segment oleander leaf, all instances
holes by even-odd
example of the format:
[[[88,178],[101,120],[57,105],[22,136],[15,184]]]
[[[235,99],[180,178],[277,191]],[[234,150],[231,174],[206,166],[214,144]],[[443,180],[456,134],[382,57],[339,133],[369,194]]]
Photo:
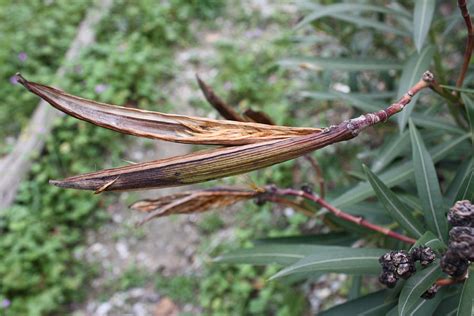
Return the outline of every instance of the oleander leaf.
[[[287,58],[279,61],[279,65],[286,67],[301,67],[316,70],[331,70],[354,71],[365,71],[369,70],[378,71],[384,71],[401,69],[402,65],[397,61],[377,59],[368,59],[352,58],[354,59],[344,58],[304,57],[296,57],[292,58]],[[417,79],[421,78],[421,72],[417,78]]]
[[[472,315],[474,311],[474,270],[470,269],[469,277],[465,281],[461,292],[460,297],[459,303],[457,309],[457,316]]]
[[[411,87],[418,81],[421,76],[428,68],[434,55],[435,51],[435,47],[431,45],[424,47],[420,53],[413,53],[404,64],[402,74],[399,83],[398,98],[402,97],[408,90]],[[413,98],[409,105],[398,115],[398,123],[400,131],[403,131],[407,123],[411,113],[418,99],[420,94],[416,94]]]
[[[343,247],[307,245],[299,244],[301,245],[287,244],[263,244],[261,245],[256,245],[255,247],[246,249],[241,249],[229,252],[215,258],[214,261],[218,263],[228,263],[251,264],[257,265],[278,264],[285,266],[290,265],[298,261],[311,254],[323,252],[336,249],[346,249]]]
[[[447,228],[446,213],[439,183],[433,161],[419,133],[411,120],[410,121],[410,135],[412,144],[414,172],[417,187],[418,195],[420,199],[424,213],[425,220],[428,226],[441,240],[446,241],[447,235]]]
[[[364,165],[364,169],[368,179],[378,198],[382,203],[387,211],[396,222],[414,237],[418,237],[422,236],[424,231],[422,223],[417,220],[412,214],[412,213],[385,184],[372,172]]]
[[[350,248],[342,247],[330,249],[329,246],[327,250],[318,252],[307,256],[280,271],[270,279],[274,279],[295,273],[310,271],[314,272],[318,271],[353,274],[362,274],[367,273],[376,274],[380,272],[380,265],[378,261],[380,256],[387,252],[387,250],[381,249],[359,248]]]
[[[419,303],[424,300],[421,296],[437,279],[443,275],[443,273],[439,265],[439,260],[435,260],[431,265],[426,268],[422,270],[418,271],[406,281],[404,286],[400,294],[398,305],[398,315],[402,316],[409,315],[413,312],[414,309],[418,307]]]
[[[396,305],[396,298],[386,299],[387,292],[389,291],[384,289],[346,302],[335,306],[318,314],[318,315],[323,316],[357,315],[362,315],[366,316],[373,315],[383,315],[395,305]]]
[[[434,13],[436,4],[436,0],[416,0],[415,3],[414,16],[413,14],[414,21],[413,34],[414,42],[418,52],[420,52],[426,39],[426,37],[430,28]]]
[[[333,205],[339,208],[355,204],[367,198],[374,196],[374,191],[368,182],[361,182],[329,202]],[[379,178],[384,182],[386,186],[390,188],[411,178],[413,174],[413,161],[406,161],[380,174]],[[444,142],[434,147],[430,150],[430,154],[434,162],[438,162],[444,158],[454,150],[459,148],[465,146],[465,141],[470,138],[470,134],[468,133]]]

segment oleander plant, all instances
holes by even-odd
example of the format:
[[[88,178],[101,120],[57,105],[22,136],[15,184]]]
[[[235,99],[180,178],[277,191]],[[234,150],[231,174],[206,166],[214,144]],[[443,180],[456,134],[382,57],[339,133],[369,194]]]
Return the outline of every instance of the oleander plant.
[[[343,103],[353,118],[336,120],[334,114],[326,126],[292,127],[277,125],[269,113],[249,108],[245,111],[238,110],[216,94],[210,86],[197,76],[198,83],[206,99],[224,119],[220,120],[156,112],[96,102],[29,80],[18,73],[16,80],[29,90],[68,115],[120,133],[187,144],[219,146],[181,156],[123,166],[49,181],[53,185],[67,189],[90,190],[95,193],[183,186],[250,172],[301,157],[314,171],[313,184],[280,182],[276,181],[251,187],[221,186],[176,193],[133,203],[131,209],[145,214],[139,226],[163,216],[202,212],[252,200],[257,206],[280,204],[317,221],[318,225],[308,234],[260,239],[251,247],[224,253],[214,259],[216,264],[244,264],[261,265],[278,264],[282,268],[267,282],[311,283],[327,273],[351,274],[350,296],[347,301],[323,311],[321,315],[470,315],[473,309],[474,279],[470,265],[474,257],[474,128],[473,75],[469,72],[474,40],[474,32],[466,0],[449,3],[424,0],[377,5],[351,1],[326,5],[305,1],[297,2],[303,15],[293,30],[295,42],[302,44],[304,56],[290,56],[278,61],[280,67],[293,71],[304,78],[305,84],[295,101],[306,104],[317,103],[323,111],[331,112],[333,105]],[[355,155],[351,178],[339,187],[331,186],[313,152],[329,146],[339,148],[349,145],[355,141],[365,149]],[[330,57],[318,55],[318,47],[345,42],[345,49],[335,49]],[[310,125],[314,108],[305,105],[301,122]],[[337,150],[331,153],[333,160],[344,159]]]

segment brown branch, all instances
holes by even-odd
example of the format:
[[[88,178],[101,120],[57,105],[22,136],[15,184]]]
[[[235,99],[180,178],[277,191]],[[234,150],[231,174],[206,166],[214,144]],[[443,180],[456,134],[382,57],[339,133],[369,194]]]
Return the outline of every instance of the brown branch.
[[[414,244],[416,240],[407,236],[397,233],[387,228],[371,223],[363,218],[359,216],[355,216],[347,213],[333,206],[328,202],[320,197],[310,193],[301,190],[289,189],[282,189],[271,186],[268,189],[269,194],[281,195],[286,196],[286,195],[302,197],[318,204],[325,208],[336,216],[342,219],[356,224],[367,228],[374,231],[381,233],[385,235],[402,241],[409,244]]]
[[[255,111],[251,109],[247,109],[244,113],[244,116],[255,122],[270,125],[276,125],[274,121],[272,120],[270,116],[265,113],[261,111]]]
[[[215,93],[211,87],[209,86],[196,74],[196,78],[198,82],[200,88],[209,104],[212,106],[226,119],[234,121],[246,122],[247,120],[238,113],[229,105],[218,96]]]
[[[474,30],[469,12],[467,6],[466,0],[458,0],[458,5],[465,22],[468,34],[467,39],[464,55],[463,64],[458,78],[456,82],[456,87],[461,88],[464,81],[467,70],[469,65],[473,50],[474,46]],[[459,93],[454,92],[458,95]]]
[[[301,213],[309,217],[314,217],[315,213],[305,208],[305,207],[298,203],[288,199],[282,197],[271,195],[265,195],[265,194],[261,197],[266,201],[272,202],[288,206]]]
[[[434,283],[437,285],[441,287],[460,283],[464,282],[467,278],[467,274],[463,277],[458,279],[452,278],[445,278],[439,279]]]

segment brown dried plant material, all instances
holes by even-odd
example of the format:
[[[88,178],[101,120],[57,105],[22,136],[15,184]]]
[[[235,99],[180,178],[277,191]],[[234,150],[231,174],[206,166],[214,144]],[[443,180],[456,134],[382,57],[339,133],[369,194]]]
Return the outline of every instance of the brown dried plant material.
[[[281,140],[267,141],[253,144],[200,151],[185,155],[143,163],[139,163],[118,168],[109,169],[50,182],[55,185],[66,188],[82,189],[97,191],[116,179],[116,181],[107,187],[106,191],[117,191],[143,189],[171,187],[197,183],[244,173],[266,167],[295,158],[333,143],[349,139],[355,137],[352,131],[346,128],[347,123],[343,123],[324,132]]]
[[[193,191],[178,193],[161,197],[157,199],[149,199],[136,202],[130,206],[131,209],[149,213],[139,224],[145,223],[153,218],[177,214],[198,213],[235,204],[235,203],[253,198],[262,193],[253,190],[249,190],[232,188],[214,188],[206,190]]]
[[[331,144],[347,140],[356,137],[361,130],[387,120],[395,114],[403,110],[415,94],[425,88],[430,86],[434,79],[432,74],[427,71],[421,80],[412,87],[399,101],[380,111],[368,113],[322,130],[316,129],[304,136],[295,136],[284,139],[262,141],[266,138],[260,138],[260,142],[245,145],[202,151],[186,155],[96,172],[49,182],[60,187],[99,191],[111,191],[162,188],[197,183],[249,172],[293,159]],[[142,136],[149,135],[142,132],[161,124],[151,119],[165,115],[154,112],[135,110],[102,104],[72,96],[53,88],[29,82],[20,76],[19,81],[32,92],[40,96],[53,105],[61,108],[68,113],[63,107],[73,108],[87,116],[89,120],[106,122],[113,117],[112,124],[103,126]],[[235,134],[231,134],[224,140],[221,135],[229,131],[228,126],[232,125],[238,139],[243,140],[249,128],[262,127],[268,131],[286,128],[261,124],[226,121],[216,121],[168,115],[175,118],[175,127],[179,129],[178,117],[192,124],[196,124],[197,120],[204,122],[212,122],[217,129],[221,128],[221,132],[212,140],[208,139],[209,143],[236,145]],[[202,140],[210,134],[204,131],[205,137],[195,135],[189,138],[201,139],[195,143],[208,143]],[[184,142],[174,130],[174,135],[165,139]],[[84,118],[76,112],[70,112],[75,117]],[[234,141],[229,141],[229,136],[234,136]],[[190,128],[184,124],[182,128]]]
[[[52,87],[28,81],[18,74],[18,81],[32,92],[45,100],[57,109],[77,118],[105,128],[111,129],[122,133],[174,142],[191,144],[224,145],[228,146],[248,144],[277,139],[285,139],[297,136],[307,135],[320,132],[321,128],[307,128],[276,126],[247,122],[238,122],[223,120],[215,120],[181,115],[169,114],[117,106],[98,102],[74,96]]]
[[[238,113],[228,104],[217,95],[214,93],[213,89],[209,86],[196,74],[196,78],[198,82],[200,88],[209,104],[213,106],[225,119],[233,121],[238,121],[242,122],[249,121],[251,120],[247,120]]]

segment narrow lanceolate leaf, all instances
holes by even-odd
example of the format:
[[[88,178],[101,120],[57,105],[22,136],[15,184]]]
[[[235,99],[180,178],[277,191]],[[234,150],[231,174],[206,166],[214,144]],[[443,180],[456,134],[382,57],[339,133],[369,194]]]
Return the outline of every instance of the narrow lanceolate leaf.
[[[352,243],[356,240],[356,236],[346,233],[325,233],[327,234],[307,235],[303,235],[280,237],[266,238],[255,240],[256,244],[302,244],[325,245],[342,245],[346,246]]]
[[[436,2],[435,0],[415,0],[414,20],[414,24],[413,33],[414,42],[418,52],[420,52],[422,48],[429,30],[435,10]]]
[[[418,307],[421,300],[425,300],[421,296],[437,279],[443,275],[443,273],[440,268],[439,260],[435,260],[431,265],[426,268],[422,270],[417,272],[407,280],[402,290],[399,298],[398,307],[398,315],[402,316],[409,315],[413,312],[414,309]]]
[[[439,85],[442,87],[450,90],[457,91],[461,92],[465,94],[474,94],[474,89],[462,88],[460,88],[455,86],[443,85]],[[458,14],[457,11],[456,14]]]
[[[339,208],[355,204],[367,198],[374,196],[374,191],[368,182],[361,182],[333,200],[330,200],[331,204]],[[386,171],[379,175],[379,177],[385,184],[389,188],[410,179],[414,172],[413,163],[412,161],[408,161]],[[465,134],[463,135],[442,143],[430,150],[430,154],[434,162],[438,162],[454,150],[465,146],[467,142],[465,141],[470,138],[470,134]]]
[[[395,135],[393,139],[389,140],[386,146],[382,147],[379,154],[375,158],[371,168],[373,172],[378,172],[383,169],[387,166],[396,158],[400,155],[408,148],[410,144],[408,135],[408,131],[405,131],[401,134]]]
[[[412,249],[413,249],[420,246],[426,246],[430,247],[440,253],[444,251],[446,247],[446,245],[431,232],[429,231],[428,231],[422,235],[411,248]]]
[[[410,17],[406,12],[400,10],[392,9],[387,7],[364,4],[350,3],[344,3],[340,4],[336,4],[332,5],[324,6],[315,5],[314,11],[307,15],[295,28],[300,28],[321,18],[326,16],[337,17],[344,15],[339,15],[335,16],[335,14],[342,13],[350,13],[366,11],[384,13],[392,15],[401,15],[405,17]]]
[[[187,185],[244,173],[263,168],[282,162],[296,158],[307,153],[334,143],[355,137],[347,127],[346,122],[324,132],[280,140],[267,141],[254,144],[207,150],[181,156],[143,163],[135,164],[113,169],[109,169],[50,182],[60,187],[99,191],[113,191],[158,188]]]
[[[459,190],[454,201],[465,200],[474,200],[474,168],[470,170],[472,171],[467,173],[468,175],[465,179],[461,185]]]
[[[389,310],[397,303],[395,298],[386,299],[386,296],[389,290],[381,290],[376,292],[360,297],[356,299],[350,300],[344,303],[331,308],[318,314],[320,316],[329,316],[352,315],[384,315]]]
[[[314,57],[312,58],[290,58],[284,59],[279,62],[280,65],[288,67],[301,67],[313,70],[332,70],[355,71],[363,71],[367,70],[382,71],[397,69],[401,69],[402,67],[398,61],[383,60],[365,59],[327,58],[320,58]],[[408,86],[404,93],[401,94],[400,97],[417,81],[413,81],[411,86]],[[420,78],[422,73],[421,71],[416,79]]]
[[[318,128],[303,128],[276,126],[247,122],[239,122],[224,120],[215,120],[188,116],[169,114],[123,107],[101,103],[71,95],[55,88],[28,81],[19,75],[17,80],[32,92],[45,100],[57,109],[77,118],[92,123],[96,125],[123,133],[138,136],[152,138],[181,143],[219,145],[238,145],[254,143],[269,140],[281,139],[318,133],[322,130]]]
[[[429,66],[434,55],[435,50],[435,46],[426,46],[419,54],[415,53],[410,57],[404,65],[402,75],[399,82],[398,98],[401,96],[416,82],[423,72],[427,70]],[[399,129],[403,131],[408,121],[408,119],[415,105],[419,95],[413,97],[411,102],[398,117],[398,121]]]
[[[445,195],[448,205],[454,205],[455,201],[466,199],[465,194],[466,194],[471,182],[474,182],[474,173],[473,175],[474,167],[474,156],[473,158],[465,160],[459,167],[452,182],[450,183]]]
[[[463,102],[464,100],[467,115],[470,127],[471,136],[471,140],[473,145],[473,152],[474,150],[474,101],[469,97],[465,94],[463,92],[462,96]]]
[[[418,194],[422,205],[427,225],[441,240],[446,241],[447,235],[447,228],[446,213],[436,172],[432,159],[420,135],[412,121],[410,121],[410,133],[412,145],[414,171]]]
[[[306,256],[314,253],[323,252],[328,249],[341,248],[341,247],[316,246],[312,245],[304,245],[265,244],[261,245],[258,245],[253,248],[236,250],[222,255],[214,259],[215,262],[222,263],[239,263],[261,265],[274,264],[274,263],[286,266],[290,265],[300,260]]]
[[[474,314],[474,270],[470,269],[469,277],[465,280],[462,290],[457,310],[457,316],[472,315]]]
[[[341,273],[354,274],[360,274],[369,273],[376,274],[380,272],[380,265],[378,261],[380,256],[387,252],[387,250],[381,249],[357,248],[345,248],[341,247],[338,249],[331,249],[310,255],[285,268],[272,277],[271,279],[279,278],[288,275],[295,273],[310,271],[316,272],[317,271]]]
[[[184,192],[165,196],[155,199],[149,199],[136,202],[129,207],[132,209],[149,213],[141,223],[143,223],[155,217],[160,217],[175,214],[182,214],[204,212],[212,209],[225,207],[245,200],[252,199],[260,193],[256,191],[232,188],[213,188],[212,189]]]
[[[424,231],[423,226],[412,214],[411,212],[385,184],[372,172],[364,165],[364,169],[366,173],[367,177],[375,192],[378,198],[395,221],[397,221],[400,225],[402,227],[413,236],[418,238],[418,237],[422,236]]]

